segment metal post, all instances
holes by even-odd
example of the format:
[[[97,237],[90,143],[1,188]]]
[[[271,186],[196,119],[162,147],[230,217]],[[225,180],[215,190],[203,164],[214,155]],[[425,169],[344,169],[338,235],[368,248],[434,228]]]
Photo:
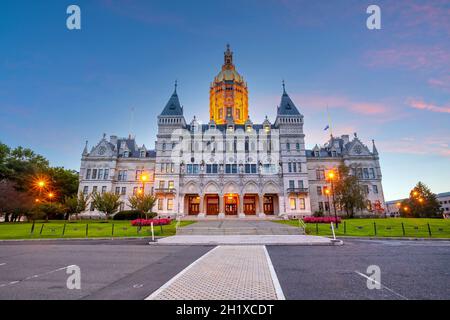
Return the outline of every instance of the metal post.
[[[64,236],[66,227],[66,222],[63,227],[62,236]]]
[[[373,223],[374,227],[374,234],[376,237],[377,233],[376,222]]]
[[[87,222],[86,227],[85,237],[87,238],[88,236],[88,228],[89,224]]]
[[[331,183],[331,188],[333,204],[335,218],[336,228],[338,228],[339,224],[338,224],[336,208],[334,192],[334,188],[333,181],[334,180],[330,179]]]
[[[333,235],[333,239],[336,240],[335,232],[334,227],[334,225],[332,221],[331,223],[331,227]]]
[[[346,234],[346,221],[344,221],[344,234]]]
[[[40,231],[39,235],[40,234],[41,236],[44,226],[44,224],[42,224]]]
[[[112,237],[114,237],[114,222],[112,225]]]
[[[403,236],[407,235],[405,233],[404,223],[402,222],[401,224],[402,228]]]
[[[154,229],[153,222],[151,222],[151,227],[152,241],[153,243],[155,241],[154,234]]]
[[[319,233],[318,228],[318,223],[316,223],[316,234],[318,234]]]
[[[432,235],[431,229],[429,223],[427,223],[427,225],[430,238]]]

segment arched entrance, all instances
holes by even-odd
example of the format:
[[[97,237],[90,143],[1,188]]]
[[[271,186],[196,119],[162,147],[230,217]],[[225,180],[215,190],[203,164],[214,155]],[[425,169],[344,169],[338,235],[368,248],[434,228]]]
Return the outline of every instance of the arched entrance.
[[[237,194],[227,194],[224,196],[225,210],[225,214],[228,215],[237,215],[238,212],[239,198]]]
[[[278,213],[278,206],[279,208],[278,199],[278,195],[276,194],[265,194],[263,197],[263,210],[264,214],[271,215]]]
[[[200,196],[197,194],[189,194],[185,196],[185,199],[187,207],[187,211],[189,215],[198,215],[200,212]]]
[[[209,194],[205,195],[204,201],[206,208],[206,214],[209,215],[218,215],[219,211],[219,196],[216,194]]]

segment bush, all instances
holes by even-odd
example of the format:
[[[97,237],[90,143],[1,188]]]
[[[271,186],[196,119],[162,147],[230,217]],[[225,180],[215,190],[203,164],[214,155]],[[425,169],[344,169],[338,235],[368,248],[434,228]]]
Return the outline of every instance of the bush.
[[[335,217],[306,217],[302,220],[306,223],[332,223],[330,222],[336,223],[336,221]],[[340,223],[342,218],[338,217],[337,220],[338,223]]]
[[[142,218],[144,215],[145,214],[141,211],[137,210],[127,210],[125,211],[121,211],[117,213],[113,216],[113,220],[134,220]]]
[[[159,219],[137,219],[132,221],[131,224],[133,226],[150,226],[152,222],[154,226],[162,225],[166,225],[170,224],[172,220],[169,218],[161,218]]]
[[[324,216],[323,211],[315,211],[313,215],[315,217],[323,217]]]

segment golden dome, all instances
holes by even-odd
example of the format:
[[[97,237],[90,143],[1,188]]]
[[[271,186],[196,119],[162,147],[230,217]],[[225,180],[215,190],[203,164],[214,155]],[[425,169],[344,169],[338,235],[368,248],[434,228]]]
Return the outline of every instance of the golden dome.
[[[224,69],[214,78],[214,82],[232,81],[239,82],[239,83],[243,82],[243,77],[234,69]]]

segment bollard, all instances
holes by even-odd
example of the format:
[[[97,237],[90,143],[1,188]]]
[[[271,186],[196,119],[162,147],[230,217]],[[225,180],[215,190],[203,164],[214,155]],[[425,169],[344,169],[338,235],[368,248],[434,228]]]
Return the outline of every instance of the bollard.
[[[319,233],[318,228],[318,223],[316,223],[316,234],[318,234]]]
[[[66,227],[66,222],[63,227],[62,236],[64,236]]]
[[[430,237],[432,237],[432,234],[431,229],[429,223],[427,223],[428,231]]]
[[[35,225],[35,221],[34,219],[32,225],[31,229],[30,234],[33,234],[34,233]]]
[[[346,221],[344,221],[344,234],[346,234]]]
[[[114,236],[114,222],[112,225],[112,234],[111,234],[113,238]]]
[[[403,236],[405,236],[406,235],[403,221],[401,224],[402,228]]]
[[[163,227],[160,223],[160,226],[161,234],[163,234]]]
[[[153,222],[151,222],[151,227],[152,241],[153,243],[155,241],[154,234],[154,229]]]
[[[42,235],[43,230],[44,226],[44,224],[42,224],[39,235]]]
[[[86,231],[85,236],[87,239],[88,235],[89,224],[86,224]]]
[[[374,234],[376,237],[377,233],[376,222],[373,222],[374,228]]]

